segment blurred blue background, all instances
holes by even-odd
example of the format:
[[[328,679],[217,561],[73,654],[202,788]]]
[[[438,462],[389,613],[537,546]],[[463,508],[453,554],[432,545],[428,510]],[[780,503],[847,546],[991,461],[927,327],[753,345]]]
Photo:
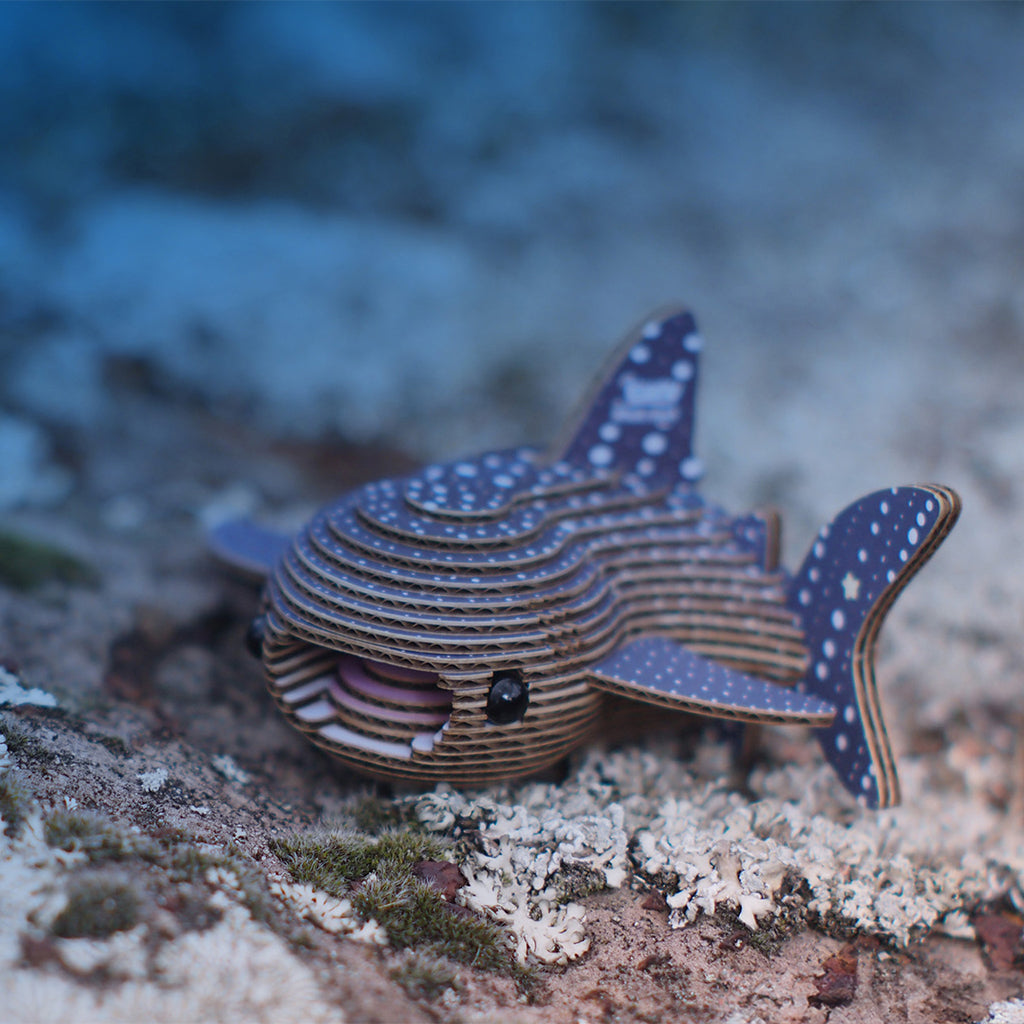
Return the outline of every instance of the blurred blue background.
[[[0,4],[0,441],[6,453],[0,507],[65,495],[60,449],[126,420],[125,388],[158,405],[202,410],[262,434],[387,443],[426,458],[549,438],[615,340],[652,308],[679,299],[694,307],[708,340],[699,445],[726,496],[777,498],[815,481],[817,503],[906,474],[1010,475],[1016,462],[982,471],[960,442],[982,403],[1015,417],[1015,400],[976,396],[1020,373],[1024,236],[1024,7],[1017,5],[391,3],[113,4]]]

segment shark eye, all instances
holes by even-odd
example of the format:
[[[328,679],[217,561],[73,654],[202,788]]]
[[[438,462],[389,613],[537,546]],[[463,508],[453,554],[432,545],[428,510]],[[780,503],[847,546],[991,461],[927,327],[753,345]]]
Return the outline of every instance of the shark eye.
[[[258,615],[252,620],[247,629],[245,636],[245,645],[250,654],[255,658],[260,659],[262,656],[262,647],[266,624],[266,618],[262,615]]]
[[[518,673],[505,672],[494,675],[487,702],[487,720],[494,725],[509,725],[521,721],[525,715],[529,702],[528,688]]]

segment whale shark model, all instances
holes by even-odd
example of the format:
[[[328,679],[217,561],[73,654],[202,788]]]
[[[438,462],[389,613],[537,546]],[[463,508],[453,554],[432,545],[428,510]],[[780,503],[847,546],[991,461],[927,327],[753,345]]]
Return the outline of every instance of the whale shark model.
[[[262,611],[251,634],[264,665],[272,696],[291,722],[338,759],[371,776],[476,785],[527,775],[559,760],[585,740],[616,695],[663,709],[741,721],[808,724],[842,782],[867,807],[889,807],[900,800],[897,777],[876,688],[873,659],[878,628],[898,593],[940,544],[958,517],[959,501],[953,490],[936,485],[895,487],[860,498],[822,529],[800,569],[792,576],[777,565],[778,523],[773,514],[730,516],[696,490],[702,469],[691,448],[701,337],[689,312],[674,312],[647,322],[630,337],[561,441],[546,452],[519,448],[426,468],[412,477],[367,484],[322,510],[291,539],[240,521],[215,530],[211,547],[227,563],[266,578]]]

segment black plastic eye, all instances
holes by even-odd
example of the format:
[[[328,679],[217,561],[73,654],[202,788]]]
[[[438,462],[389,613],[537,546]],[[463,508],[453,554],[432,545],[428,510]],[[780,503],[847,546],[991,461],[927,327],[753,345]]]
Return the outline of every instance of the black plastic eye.
[[[496,725],[509,725],[521,721],[525,715],[529,704],[528,688],[519,674],[511,672],[495,673],[488,696],[487,707],[487,720]]]
[[[262,656],[262,649],[263,641],[266,625],[266,618],[262,615],[258,615],[252,620],[247,629],[245,636],[245,645],[250,654],[255,658],[260,659]]]

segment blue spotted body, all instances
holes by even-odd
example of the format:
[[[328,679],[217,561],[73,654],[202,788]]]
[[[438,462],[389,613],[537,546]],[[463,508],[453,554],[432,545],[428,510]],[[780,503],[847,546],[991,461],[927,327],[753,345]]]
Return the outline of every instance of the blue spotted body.
[[[772,514],[733,517],[703,499],[696,487],[702,470],[691,449],[701,341],[690,313],[681,312],[650,320],[629,339],[560,442],[547,452],[518,449],[428,467],[410,478],[370,483],[325,508],[292,539],[231,523],[216,532],[212,545],[229,563],[268,575],[259,642],[271,692],[286,715],[318,744],[353,767],[377,776],[477,784],[525,775],[561,758],[588,737],[612,694],[662,708],[742,721],[800,723],[814,727],[839,778],[868,806],[888,806],[898,801],[898,784],[873,677],[874,642],[883,617],[896,595],[953,526],[959,506],[955,493],[940,486],[900,487],[868,496],[843,511],[821,534],[795,577],[777,567],[777,522]]]

